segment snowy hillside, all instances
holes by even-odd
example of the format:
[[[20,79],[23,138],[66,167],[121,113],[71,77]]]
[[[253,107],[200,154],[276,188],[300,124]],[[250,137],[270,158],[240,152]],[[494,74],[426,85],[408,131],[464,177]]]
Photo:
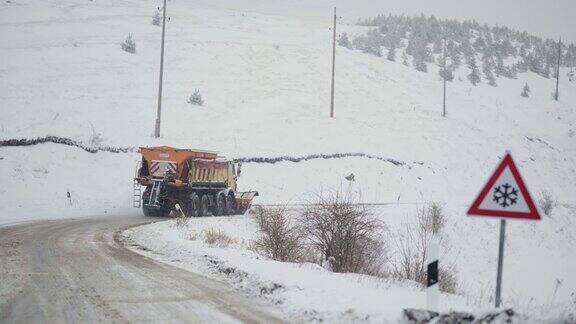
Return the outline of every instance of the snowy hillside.
[[[483,82],[474,87],[468,81],[466,68],[454,70],[455,79],[447,87],[447,118],[442,118],[442,84],[436,64],[427,64],[428,73],[352,49],[337,47],[336,65],[335,118],[329,119],[331,50],[330,7],[325,16],[305,15],[306,7],[284,13],[261,9],[256,1],[247,3],[245,11],[227,2],[169,1],[168,12],[161,139],[152,138],[156,110],[161,29],[150,22],[160,1],[11,0],[0,5],[0,140],[57,135],[95,146],[130,147],[164,145],[215,150],[230,158],[292,156],[326,153],[359,152],[401,161],[401,165],[361,157],[269,164],[245,163],[239,188],[259,190],[258,203],[302,203],[318,190],[346,186],[344,177],[354,172],[356,180],[352,189],[366,202],[397,203],[377,212],[394,228],[413,215],[417,205],[432,201],[444,204],[449,220],[450,259],[458,264],[460,281],[473,296],[492,294],[497,248],[497,221],[467,218],[465,211],[505,151],[510,149],[534,196],[548,190],[560,205],[539,223],[510,222],[504,289],[510,293],[510,303],[525,310],[562,312],[574,306],[576,259],[576,83],[561,78],[559,102],[550,98],[556,82],[532,72],[518,73],[517,79],[498,78],[498,88]],[[54,144],[42,144],[37,146],[0,148],[0,223],[45,218],[140,212],[132,208],[132,181],[138,153],[89,153],[77,148]],[[342,21],[337,31],[359,36],[370,28]],[[120,44],[131,33],[136,44],[135,54],[122,51]],[[197,88],[206,102],[201,108],[186,101]],[[519,96],[525,83],[531,86],[530,98]],[[554,293],[556,279],[563,282]],[[570,68],[561,68],[564,77]]]
[[[423,15],[414,17],[385,15],[378,15],[377,17],[358,21],[358,25],[371,27],[365,35],[358,35],[350,41],[346,33],[340,34],[339,45],[349,48],[354,48],[378,56],[383,56],[382,49],[386,49],[386,59],[396,62],[396,54],[401,52],[401,63],[406,66],[412,65],[417,71],[427,72],[427,63],[437,63],[440,67],[444,66],[444,55],[446,59],[446,78],[449,82],[454,80],[453,72],[459,69],[464,59],[469,71],[467,78],[471,84],[476,85],[484,79],[490,86],[497,86],[497,78],[516,79],[519,73],[533,72],[545,78],[555,77],[559,58],[560,66],[570,68],[569,72],[561,77],[567,77],[571,82],[575,82],[576,46],[542,38],[504,26],[495,26],[481,25],[475,21],[442,20],[432,16],[427,17]]]

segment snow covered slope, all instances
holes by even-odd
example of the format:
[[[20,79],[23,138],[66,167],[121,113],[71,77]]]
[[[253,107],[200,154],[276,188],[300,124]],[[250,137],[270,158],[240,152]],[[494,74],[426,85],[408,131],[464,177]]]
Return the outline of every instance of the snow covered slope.
[[[575,282],[576,236],[574,227],[576,179],[576,83],[560,82],[561,100],[556,102],[551,99],[555,81],[532,74],[520,74],[518,80],[499,79],[497,88],[457,81],[447,84],[447,118],[441,118],[442,84],[434,65],[425,73],[357,51],[337,48],[335,119],[328,119],[331,57],[330,7],[324,16],[317,15],[317,3],[295,2],[283,13],[255,0],[242,5],[226,1],[169,1],[164,92],[161,139],[152,138],[156,107],[161,28],[150,23],[159,1],[11,0],[0,5],[0,139],[37,137],[48,135],[67,137],[87,143],[100,132],[103,145],[120,146],[168,145],[216,150],[229,157],[304,155],[316,153],[363,152],[407,162],[402,166],[361,158],[268,164],[245,164],[240,188],[260,190],[259,203],[295,203],[305,201],[313,191],[344,186],[343,177],[353,172],[356,176],[355,190],[368,202],[422,203],[433,200],[445,204],[454,231],[451,236],[463,280],[470,286],[493,284],[497,231],[494,220],[468,219],[464,212],[505,150],[511,150],[533,194],[547,189],[561,203],[552,216],[537,224],[510,224],[508,278],[519,272],[528,277],[512,286],[529,303],[551,303],[556,278],[564,281],[553,303],[573,304]],[[131,180],[138,154],[91,153],[55,144],[44,144],[32,147],[0,148],[0,223],[18,220],[131,211]],[[400,207],[387,209],[392,225],[412,215],[413,210]],[[137,45],[135,55],[123,52],[119,45],[131,32]],[[198,88],[205,99],[205,107],[192,106],[185,101]],[[366,28],[343,23],[338,27],[339,31],[364,32]],[[525,81],[533,89],[530,99],[519,96]],[[65,192],[70,191],[74,200],[71,207]],[[538,283],[528,287],[525,280]]]

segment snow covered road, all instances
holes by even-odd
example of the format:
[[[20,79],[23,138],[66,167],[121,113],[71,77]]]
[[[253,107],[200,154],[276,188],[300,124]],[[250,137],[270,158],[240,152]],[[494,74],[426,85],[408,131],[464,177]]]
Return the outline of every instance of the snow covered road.
[[[137,216],[106,217],[45,221],[0,228],[0,323],[76,322],[146,322],[150,321],[169,322],[279,322],[273,311],[240,295],[223,283],[158,262],[132,252],[120,242],[118,233],[123,229],[156,220]]]

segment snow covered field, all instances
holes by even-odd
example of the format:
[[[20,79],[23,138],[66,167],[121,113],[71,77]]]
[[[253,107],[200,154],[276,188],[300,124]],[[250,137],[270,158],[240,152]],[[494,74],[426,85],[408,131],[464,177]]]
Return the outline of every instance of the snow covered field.
[[[159,1],[14,0],[0,3],[0,139],[39,137],[49,135],[68,137],[88,144],[95,133],[101,133],[102,145],[117,146],[167,145],[215,150],[231,158],[349,152],[360,152],[392,158],[407,163],[399,167],[382,161],[359,158],[244,165],[239,189],[260,191],[259,203],[300,203],[319,190],[345,186],[343,177],[355,173],[354,191],[366,202],[399,202],[376,211],[393,229],[414,215],[416,206],[432,200],[444,204],[449,218],[448,233],[453,249],[447,257],[456,262],[464,295],[450,298],[452,306],[473,309],[488,305],[494,284],[497,248],[497,220],[469,219],[464,213],[505,150],[510,149],[534,196],[547,189],[560,203],[551,216],[537,223],[509,222],[504,273],[504,304],[533,315],[557,316],[576,307],[576,195],[576,84],[561,80],[559,103],[550,99],[555,82],[530,73],[520,74],[518,80],[498,79],[498,88],[456,81],[448,84],[447,118],[441,118],[442,84],[435,65],[426,73],[356,51],[337,48],[335,119],[328,118],[330,82],[330,8],[321,16],[316,4],[299,2],[281,12],[251,0],[243,6],[226,1],[169,1],[162,128],[162,138],[152,138],[156,109],[159,57],[160,29],[150,23]],[[132,179],[138,153],[92,153],[52,143],[28,147],[0,148],[0,224],[33,219],[98,215],[105,213],[140,213],[132,208]],[[357,276],[329,274],[312,267],[285,266],[269,261],[253,261],[257,257],[240,244],[225,249],[207,248],[199,242],[179,239],[169,224],[156,224],[142,231],[142,240],[166,252],[178,253],[180,246],[191,260],[206,254],[265,280],[308,289],[288,289],[278,295],[295,309],[311,299],[290,295],[311,293],[316,301],[347,287],[338,283]],[[384,288],[369,289],[375,279],[363,278],[352,290],[359,295],[365,289],[374,292],[373,302],[354,307],[359,317],[369,314],[375,319],[392,318],[399,308],[381,306],[376,300],[408,295],[412,306],[423,301],[423,292],[409,284],[380,283],[400,293],[389,296]],[[236,225],[247,230],[229,233],[246,242],[254,229],[246,217],[194,219],[191,228],[223,226],[225,231]],[[345,15],[338,29],[352,34],[366,31]],[[119,44],[132,32],[138,48],[134,55],[122,51]],[[191,106],[185,101],[197,87],[206,101],[205,107]],[[334,317],[347,310],[328,303],[317,310]],[[334,290],[323,292],[311,278],[334,282]],[[296,274],[282,278],[266,269],[284,268]],[[519,96],[525,81],[533,89],[530,99]],[[160,233],[167,242],[151,242],[149,233]],[[180,262],[201,272],[201,264]],[[341,306],[354,300],[344,295]]]

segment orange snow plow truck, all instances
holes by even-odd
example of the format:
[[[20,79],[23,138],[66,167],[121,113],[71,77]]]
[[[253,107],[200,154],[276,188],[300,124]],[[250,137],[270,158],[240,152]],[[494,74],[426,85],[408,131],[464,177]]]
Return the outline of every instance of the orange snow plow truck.
[[[259,195],[257,191],[237,192],[237,180],[241,172],[241,164],[237,165],[231,161],[221,157],[215,152],[186,149],[181,149],[165,146],[157,147],[141,147],[142,161],[138,163],[136,175],[134,181],[134,207],[141,207],[145,216],[168,216],[173,210],[177,215],[181,213],[189,217],[195,217],[211,215],[218,216],[223,215],[242,214],[249,208],[254,197]],[[144,192],[139,191],[145,186]]]

